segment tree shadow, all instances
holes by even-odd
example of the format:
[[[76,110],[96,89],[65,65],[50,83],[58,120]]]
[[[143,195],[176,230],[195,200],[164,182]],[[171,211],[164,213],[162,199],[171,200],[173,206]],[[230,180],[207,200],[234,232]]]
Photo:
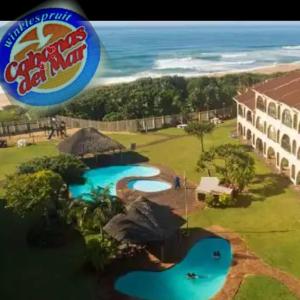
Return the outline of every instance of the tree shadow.
[[[282,194],[290,184],[290,180],[286,177],[280,174],[270,173],[266,174],[262,174],[256,175],[254,180],[252,182],[250,187],[247,192],[242,193],[237,196],[237,204],[233,207],[240,208],[245,208],[250,206],[252,202],[257,201],[262,201],[266,200],[266,198]]]
[[[91,168],[106,166],[115,165],[122,165],[133,164],[144,163],[149,161],[149,158],[140,154],[140,153],[133,151],[126,151],[128,152],[117,153],[107,154],[103,154],[96,156],[98,157],[86,158],[85,157],[84,162]]]
[[[259,186],[250,187],[249,190],[249,194],[250,192],[253,196],[253,201],[263,201],[268,197],[275,196],[281,194],[289,187],[291,183],[289,179],[286,177],[280,174],[268,173],[269,174],[264,174],[256,175],[255,180],[253,183],[258,185]]]

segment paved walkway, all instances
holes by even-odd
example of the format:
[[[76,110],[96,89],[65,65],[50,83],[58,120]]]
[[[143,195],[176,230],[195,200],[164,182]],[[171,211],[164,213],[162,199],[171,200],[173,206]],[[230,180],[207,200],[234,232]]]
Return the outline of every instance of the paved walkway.
[[[177,190],[173,188],[160,192],[154,193],[146,193],[138,191],[131,190],[127,188],[128,181],[132,179],[141,178],[139,177],[131,177],[120,180],[117,184],[117,195],[127,204],[135,200],[140,195],[144,196],[148,199],[159,204],[169,206],[175,212],[180,215],[185,215],[186,207],[189,214],[196,209],[204,207],[204,203],[196,200],[195,195],[195,185],[191,182],[187,181],[187,187],[186,192],[183,187]],[[161,172],[158,176],[150,177],[152,178],[147,177],[147,179],[161,180],[166,181],[173,184],[174,178],[177,174],[172,170],[164,166],[156,165],[151,164],[151,166],[155,166],[159,168]],[[183,184],[184,180],[181,176],[181,184]]]

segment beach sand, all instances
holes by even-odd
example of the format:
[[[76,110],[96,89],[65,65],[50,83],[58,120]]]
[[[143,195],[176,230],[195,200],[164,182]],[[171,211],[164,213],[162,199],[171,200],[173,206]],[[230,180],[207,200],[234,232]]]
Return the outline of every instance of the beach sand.
[[[213,77],[219,77],[223,76],[227,74],[232,74],[249,73],[270,74],[280,72],[288,72],[293,71],[299,69],[300,71],[300,62],[296,62],[296,63],[283,64],[279,64],[257,68],[250,70],[244,70],[238,71],[236,70],[225,72],[212,73],[208,75],[202,75],[200,74],[194,77],[208,76]],[[5,106],[10,105],[10,102],[6,95],[4,94],[2,90],[0,90],[0,110]]]
[[[296,70],[300,70],[300,62],[295,62],[297,63],[278,64],[269,66],[261,67],[249,70],[243,70],[239,71],[235,70],[226,72],[223,72],[213,73],[208,76],[211,76],[220,77],[229,74],[249,73],[266,74],[271,74],[281,72],[288,72]]]
[[[0,96],[0,110],[4,108],[3,107],[7,106],[11,104],[9,100],[5,94],[1,91]]]

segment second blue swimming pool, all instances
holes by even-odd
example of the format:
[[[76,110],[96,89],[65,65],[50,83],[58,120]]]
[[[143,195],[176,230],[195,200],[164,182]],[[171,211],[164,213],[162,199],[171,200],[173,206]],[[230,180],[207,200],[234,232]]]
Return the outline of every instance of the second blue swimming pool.
[[[184,260],[169,269],[160,272],[146,271],[139,271],[131,272],[119,278],[115,283],[115,289],[120,292],[136,299],[151,300],[206,300],[211,299],[214,295],[220,291],[224,284],[231,265],[232,257],[230,242],[221,238],[205,238],[196,243],[190,250]],[[222,254],[220,259],[216,259],[212,256],[214,251],[218,251]],[[187,276],[188,273],[195,273],[198,277],[195,279],[189,279]]]

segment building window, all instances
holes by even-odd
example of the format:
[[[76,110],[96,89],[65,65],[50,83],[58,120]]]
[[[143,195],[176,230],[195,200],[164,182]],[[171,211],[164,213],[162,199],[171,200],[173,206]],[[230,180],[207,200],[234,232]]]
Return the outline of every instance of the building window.
[[[292,170],[291,175],[294,180],[295,178],[295,165],[292,165]]]
[[[282,117],[282,123],[291,128],[292,128],[292,116],[289,110],[287,109],[286,108],[283,112]]]
[[[256,148],[258,151],[258,152],[262,153],[264,150],[264,146],[262,140],[259,138],[257,138],[256,143]]]
[[[291,146],[290,139],[288,135],[284,134],[281,140],[281,147],[286,150],[286,151],[291,152]]]
[[[296,184],[299,185],[300,183],[300,171],[299,171],[296,178]]]
[[[247,122],[248,120],[251,124],[252,122],[252,114],[250,110],[249,112],[248,110],[247,114],[246,118],[247,116]]]
[[[292,148],[292,152],[295,156],[296,152],[296,142],[297,141],[293,140]]]
[[[262,122],[260,117],[257,117],[256,122],[256,127],[259,131],[264,132],[264,123]]]
[[[274,127],[275,126],[270,125],[268,128],[268,130],[267,134],[268,138],[269,138],[275,142],[277,141],[277,137],[276,130]]]
[[[257,97],[256,108],[264,112],[266,111],[266,107],[265,102],[261,96],[259,96]]]
[[[243,110],[241,105],[239,103],[238,108],[238,114],[243,117]]]
[[[267,158],[270,159],[275,159],[275,152],[273,148],[271,147],[269,147],[267,153]]]
[[[251,131],[249,128],[247,131],[247,135],[246,136],[247,140],[251,142],[251,135],[252,137]]]
[[[238,123],[238,135],[241,136],[243,135],[243,128],[241,124],[242,123]]]
[[[297,130],[298,117],[297,114],[294,114],[293,121],[293,128]]]
[[[277,117],[276,111],[276,107],[275,103],[271,102],[268,106],[268,115],[276,119]]]

